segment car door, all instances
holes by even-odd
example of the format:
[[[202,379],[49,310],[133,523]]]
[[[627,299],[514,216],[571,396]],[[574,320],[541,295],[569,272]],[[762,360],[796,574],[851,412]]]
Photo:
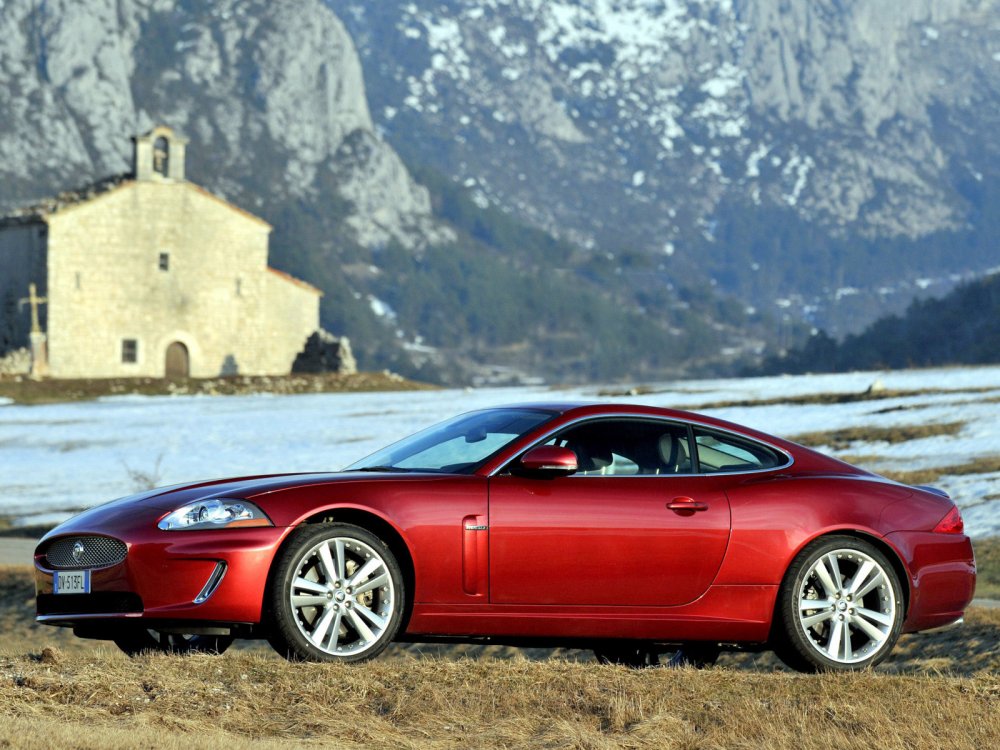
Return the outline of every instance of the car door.
[[[690,429],[681,423],[635,418],[602,418],[572,426],[544,442],[571,448],[578,455],[579,471],[574,475],[551,478],[518,473],[515,466],[492,477],[489,486],[490,593],[493,604],[591,605],[600,606],[668,606],[689,603],[705,592],[721,566],[730,534],[730,511],[724,488],[734,477],[695,474]]]

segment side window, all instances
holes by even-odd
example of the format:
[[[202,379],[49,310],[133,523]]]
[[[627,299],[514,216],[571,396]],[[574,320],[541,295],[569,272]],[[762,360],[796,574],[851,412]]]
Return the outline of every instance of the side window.
[[[137,351],[138,343],[136,339],[122,339],[122,363],[137,363]]]
[[[694,472],[687,430],[683,425],[652,420],[632,419],[598,419],[568,429],[549,440],[547,444],[570,448],[576,453],[579,466],[578,475],[598,475],[611,476],[689,474]]]
[[[755,471],[773,468],[784,464],[787,459],[782,455],[767,447],[733,435],[695,428],[694,432],[700,471],[706,473]]]

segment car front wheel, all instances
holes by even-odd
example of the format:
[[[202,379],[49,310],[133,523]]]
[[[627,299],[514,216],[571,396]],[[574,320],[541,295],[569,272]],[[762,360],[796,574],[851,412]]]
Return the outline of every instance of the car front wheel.
[[[296,530],[277,560],[269,595],[272,624],[270,643],[282,655],[292,660],[354,662],[373,658],[387,647],[399,628],[403,610],[404,588],[402,573],[395,557],[387,545],[373,533],[355,525],[332,523],[306,526]]]
[[[887,557],[871,543],[854,537],[832,536],[817,540],[805,548],[791,565],[780,590],[773,647],[780,658],[794,669],[808,672],[857,670],[876,665],[888,657],[901,632],[904,616],[904,602],[899,579]]]

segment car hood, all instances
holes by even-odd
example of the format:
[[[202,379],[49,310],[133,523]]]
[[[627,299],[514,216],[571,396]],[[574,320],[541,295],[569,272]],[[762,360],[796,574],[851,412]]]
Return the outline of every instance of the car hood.
[[[299,473],[293,474],[265,475],[214,480],[171,486],[156,489],[123,499],[124,501],[141,502],[145,505],[166,510],[173,510],[180,504],[216,497],[226,497],[246,499],[290,488],[354,480],[359,478],[359,474],[335,473]]]
[[[119,519],[126,516],[138,519],[161,515],[167,511],[172,511],[186,504],[216,497],[251,499],[290,488],[306,486],[363,481],[379,478],[397,478],[416,475],[405,474],[353,473],[304,473],[252,476],[204,481],[167,486],[120,498],[91,508],[69,519],[46,534],[44,538],[64,533],[99,528],[110,519]]]

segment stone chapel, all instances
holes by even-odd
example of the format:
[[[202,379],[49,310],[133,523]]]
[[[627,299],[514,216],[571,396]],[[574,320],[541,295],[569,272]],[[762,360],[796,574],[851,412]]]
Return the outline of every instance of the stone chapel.
[[[0,219],[0,354],[30,346],[33,374],[55,378],[198,377],[287,374],[309,336],[319,329],[319,302],[322,292],[310,284],[267,266],[270,224],[184,179],[186,140],[167,127],[158,127],[134,140],[134,170],[132,175],[107,179],[82,191],[65,194]]]

